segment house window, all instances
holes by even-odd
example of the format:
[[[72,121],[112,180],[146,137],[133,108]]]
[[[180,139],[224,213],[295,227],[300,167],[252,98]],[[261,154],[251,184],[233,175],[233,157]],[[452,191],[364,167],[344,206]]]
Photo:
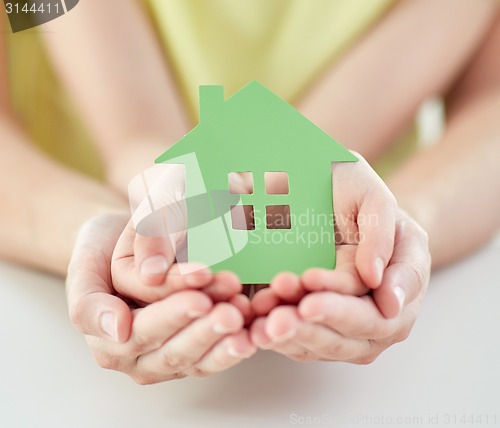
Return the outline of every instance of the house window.
[[[284,172],[265,172],[264,177],[266,194],[289,194],[289,182],[288,173]]]
[[[280,196],[274,197],[269,196],[269,201],[265,204],[266,216],[265,222],[267,229],[291,229],[291,224],[290,205],[286,204],[287,200]],[[264,182],[265,188],[261,189],[259,184],[257,194],[261,193],[265,190],[265,194],[270,195],[289,195],[289,178],[287,172],[274,171],[276,172],[264,172]],[[230,210],[232,228],[236,230],[255,230],[254,205],[231,205]],[[253,172],[245,171],[247,172],[232,172],[228,173],[228,181],[229,193],[234,194],[254,194],[254,189]]]
[[[255,230],[254,216],[254,212],[253,205],[232,205],[230,209],[232,228],[236,230]]]
[[[228,175],[228,183],[229,193],[234,194],[253,194],[253,186],[254,188],[253,180],[253,176],[252,172],[229,172]]]
[[[291,229],[290,205],[267,205],[266,208],[266,225],[267,229]]]

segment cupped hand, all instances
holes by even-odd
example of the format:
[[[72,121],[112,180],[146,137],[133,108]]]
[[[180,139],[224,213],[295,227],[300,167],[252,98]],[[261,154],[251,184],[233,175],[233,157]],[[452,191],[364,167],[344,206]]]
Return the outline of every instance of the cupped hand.
[[[133,213],[131,221],[126,225],[117,242],[112,256],[111,271],[114,287],[122,296],[132,299],[140,305],[151,303],[168,296],[177,291],[188,289],[199,289],[208,294],[215,302],[228,301],[238,306],[247,317],[251,305],[241,296],[242,286],[237,276],[229,272],[212,273],[208,267],[198,263],[187,263],[186,247],[187,233],[187,216],[185,194],[185,177],[183,165],[160,164],[150,168],[134,179],[129,186],[131,208]],[[248,185],[240,175],[234,173],[230,178],[231,191],[245,192]]]
[[[66,286],[70,317],[74,326],[85,335],[89,346],[99,366],[125,372],[140,384],[149,384],[186,376],[203,376],[221,371],[252,355],[256,349],[250,340],[248,331],[243,328],[245,318],[238,306],[247,307],[246,297],[241,295],[235,298],[234,304],[225,302],[215,303],[206,293],[196,290],[180,290],[143,308],[132,309],[115,291],[110,273],[112,252],[127,223],[126,215],[103,215],[91,219],[81,228],[69,267]]]
[[[298,361],[324,360],[333,361],[343,361],[361,364],[372,362],[380,353],[393,344],[403,340],[408,336],[416,319],[429,282],[430,264],[427,235],[423,229],[405,213],[400,210],[395,225],[395,236],[393,254],[382,277],[381,284],[369,294],[359,296],[344,294],[333,290],[361,286],[361,277],[339,276],[327,271],[308,271],[300,278],[292,274],[282,274],[276,277],[267,292],[273,295],[275,306],[267,308],[269,313],[254,320],[251,330],[252,341],[261,348],[274,350]],[[308,292],[307,289],[326,290]],[[313,285],[315,279],[322,282]],[[390,314],[384,317],[384,310]]]
[[[260,291],[254,298],[253,305],[257,314],[265,314],[278,303],[298,303],[307,292],[326,290],[335,291],[339,293],[360,296],[380,287],[385,271],[394,251],[396,219],[398,212],[396,200],[382,180],[361,156],[355,153],[360,161],[353,163],[335,163],[332,172],[332,183],[334,206],[336,253],[336,270],[320,269],[310,269],[303,274],[301,285],[298,281],[284,282],[280,279],[273,281],[269,289]],[[377,300],[380,309],[385,316],[390,317],[396,313],[402,296],[402,289],[386,290],[382,298]]]

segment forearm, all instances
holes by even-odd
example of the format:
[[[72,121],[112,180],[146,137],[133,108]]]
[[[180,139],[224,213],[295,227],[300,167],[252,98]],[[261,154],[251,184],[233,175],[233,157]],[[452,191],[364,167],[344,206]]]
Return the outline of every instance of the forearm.
[[[0,192],[0,257],[60,274],[65,273],[76,234],[81,224],[87,219],[99,213],[127,210],[126,202],[111,190],[102,185],[59,165],[32,147],[24,134],[4,112],[0,116],[0,167],[2,183]]]
[[[473,2],[448,0],[436,2],[432,0],[409,0],[398,3],[392,11],[363,38],[336,64],[323,75],[303,98],[299,106],[300,111],[345,146],[362,154],[370,163],[376,161],[388,148],[392,141],[407,129],[422,101],[429,97],[446,91],[477,49],[491,24],[497,1]],[[422,31],[422,22],[425,22],[425,31]],[[461,46],[451,50],[450,46]]]
[[[497,114],[500,110],[500,89],[498,89],[467,103],[457,114],[452,116],[443,139],[435,146],[420,153],[388,179],[388,185],[394,193],[400,205],[416,218],[429,234],[430,248],[434,267],[453,261],[469,253],[483,244],[500,228],[500,170],[498,163],[500,156],[500,125]]]
[[[101,153],[107,170],[109,182],[122,191],[126,190],[130,178],[153,162],[155,158],[188,131],[188,122],[170,70],[165,61],[158,42],[137,0],[89,0],[80,4],[71,12],[45,25],[43,34],[49,52],[58,72],[73,98]]]

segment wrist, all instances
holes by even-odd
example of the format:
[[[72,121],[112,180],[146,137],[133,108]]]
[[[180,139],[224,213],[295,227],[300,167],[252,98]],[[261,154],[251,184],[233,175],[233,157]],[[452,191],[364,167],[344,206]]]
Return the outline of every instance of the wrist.
[[[114,154],[111,158],[105,161],[106,167],[106,180],[109,185],[121,194],[126,197],[128,193],[128,187],[131,180],[136,176],[155,164],[155,159],[165,151],[172,145],[164,141],[153,139],[138,139],[123,145],[118,152]]]

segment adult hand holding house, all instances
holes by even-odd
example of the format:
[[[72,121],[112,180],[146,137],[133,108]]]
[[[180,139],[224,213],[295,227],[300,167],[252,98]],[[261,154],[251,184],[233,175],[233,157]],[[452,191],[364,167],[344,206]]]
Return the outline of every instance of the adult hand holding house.
[[[118,283],[112,281],[110,270],[111,258],[121,234],[124,245],[133,229],[126,215],[117,214],[103,214],[89,220],[81,228],[69,268],[67,280],[67,294],[71,321],[76,328],[83,333],[96,361],[101,367],[124,372],[141,384],[150,384],[190,376],[205,376],[228,368],[253,355],[256,349],[250,341],[248,331],[243,327],[248,314],[249,305],[245,297],[233,292],[230,302],[214,302],[214,298],[223,298],[216,288],[209,288],[214,281],[227,288],[241,289],[238,282],[234,288],[234,279],[229,275],[219,274],[218,279],[207,272],[197,272],[195,284],[188,281],[189,275],[184,276],[185,282],[181,282],[178,278],[166,278],[164,283],[149,286],[155,292],[167,295],[144,307],[137,307],[117,292]],[[141,291],[140,284],[135,275],[139,270],[125,272]],[[199,290],[204,286],[209,293]]]
[[[337,360],[363,364],[373,361],[387,347],[406,338],[411,330],[427,287],[430,273],[430,258],[426,233],[419,225],[397,206],[393,197],[385,185],[364,160],[360,156],[360,163],[336,165],[332,173],[336,214],[337,266],[335,270],[311,269],[300,276],[286,272],[275,277],[269,287],[258,292],[251,303],[258,317],[251,326],[252,341],[261,348],[274,350],[298,361],[323,360]]]

